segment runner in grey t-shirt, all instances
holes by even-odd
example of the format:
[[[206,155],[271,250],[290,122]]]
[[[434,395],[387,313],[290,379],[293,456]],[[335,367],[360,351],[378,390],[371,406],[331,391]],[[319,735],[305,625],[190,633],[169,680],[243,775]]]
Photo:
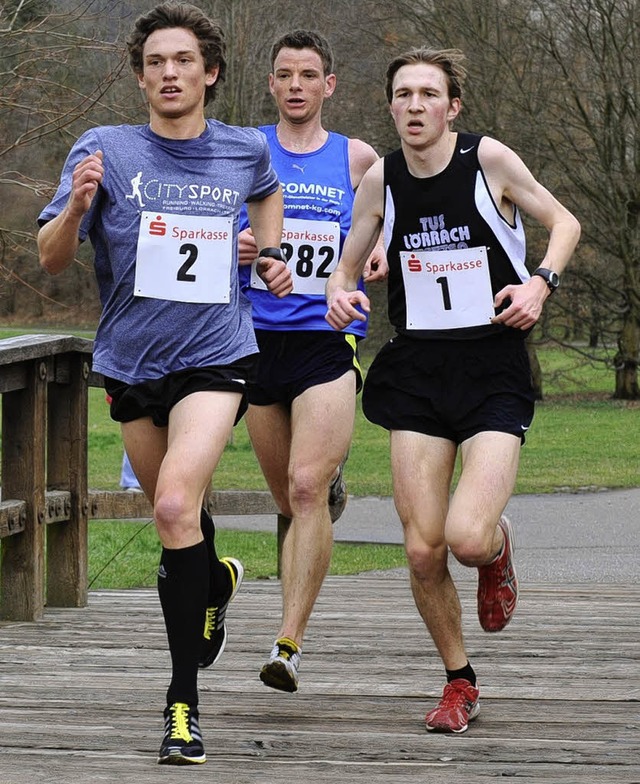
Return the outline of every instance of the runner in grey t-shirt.
[[[137,19],[128,43],[131,65],[149,104],[149,125],[94,128],[81,136],[69,155],[56,196],[40,216],[39,248],[41,266],[56,275],[73,263],[79,243],[89,236],[95,252],[95,267],[103,309],[95,342],[94,369],[104,374],[113,419],[120,420],[125,447],[144,492],[154,505],[154,517],[162,548],[157,584],[173,663],[164,716],[165,727],[158,760],[162,764],[199,764],[207,760],[198,723],[198,667],[215,663],[226,643],[225,613],[242,580],[243,566],[236,558],[217,558],[213,523],[201,504],[236,418],[244,411],[244,386],[252,379],[257,354],[248,303],[239,292],[236,256],[238,212],[245,200],[259,249],[259,273],[273,294],[284,297],[291,289],[290,275],[279,251],[282,228],[282,196],[264,137],[256,130],[229,127],[204,117],[204,108],[226,70],[221,29],[193,5],[166,2]]]

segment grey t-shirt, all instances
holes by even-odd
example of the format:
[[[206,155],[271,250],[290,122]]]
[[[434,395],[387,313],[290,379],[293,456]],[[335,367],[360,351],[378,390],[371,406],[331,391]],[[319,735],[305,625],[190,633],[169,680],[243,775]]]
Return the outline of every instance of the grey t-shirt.
[[[238,287],[237,260],[238,214],[244,202],[261,199],[278,190],[278,178],[271,166],[269,149],[263,134],[255,129],[233,127],[208,119],[206,131],[197,139],[177,140],[157,136],[146,126],[106,126],[89,130],[78,139],[67,158],[56,195],[39,217],[40,225],[59,215],[69,199],[73,169],[85,156],[103,150],[105,175],[90,209],[82,221],[80,240],[89,237],[95,252],[95,268],[103,309],[95,340],[93,366],[99,373],[133,384],[189,368],[228,364],[257,351],[252,325],[250,305]],[[220,217],[230,218],[232,235],[228,302],[188,302],[134,294],[138,241],[142,223],[167,223],[165,216]],[[207,276],[198,274],[198,267],[187,263],[180,273],[194,291]],[[194,246],[187,240],[180,248],[182,262],[189,262]],[[199,264],[215,261],[200,253]],[[199,230],[200,246],[205,232]]]

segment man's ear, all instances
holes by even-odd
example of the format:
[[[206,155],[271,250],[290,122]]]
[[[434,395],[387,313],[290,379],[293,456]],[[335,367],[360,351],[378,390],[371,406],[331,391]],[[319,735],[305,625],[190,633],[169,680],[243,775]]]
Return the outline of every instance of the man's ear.
[[[325,77],[325,90],[324,97],[328,98],[332,96],[335,90],[336,86],[336,74],[330,74]]]
[[[220,69],[218,64],[206,73],[205,84],[206,82],[207,87],[212,86],[217,81],[219,74]]]

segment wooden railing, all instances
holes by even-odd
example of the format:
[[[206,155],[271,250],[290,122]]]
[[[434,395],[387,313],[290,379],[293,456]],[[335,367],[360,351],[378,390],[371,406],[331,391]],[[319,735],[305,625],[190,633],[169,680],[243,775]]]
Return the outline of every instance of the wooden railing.
[[[101,375],[91,372],[92,340],[61,335],[32,335],[0,340],[0,393],[2,397],[2,498],[0,505],[0,618],[4,620],[37,620],[42,617],[45,605],[71,607],[86,606],[88,590],[88,519],[124,519],[151,516],[153,510],[141,493],[88,489],[88,387],[102,385]],[[277,510],[268,492],[220,491],[209,494],[207,506],[212,515],[277,514]],[[287,521],[278,514],[278,557]]]

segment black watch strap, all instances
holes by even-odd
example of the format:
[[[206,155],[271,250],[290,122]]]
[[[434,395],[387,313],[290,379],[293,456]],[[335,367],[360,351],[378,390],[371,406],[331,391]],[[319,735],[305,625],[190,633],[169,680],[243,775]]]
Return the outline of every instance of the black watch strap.
[[[283,261],[286,261],[282,249],[278,247],[266,247],[259,251],[258,257],[272,258]]]
[[[542,277],[545,281],[550,292],[553,293],[558,288],[560,281],[558,274],[549,269],[542,267],[538,267],[531,275]]]

